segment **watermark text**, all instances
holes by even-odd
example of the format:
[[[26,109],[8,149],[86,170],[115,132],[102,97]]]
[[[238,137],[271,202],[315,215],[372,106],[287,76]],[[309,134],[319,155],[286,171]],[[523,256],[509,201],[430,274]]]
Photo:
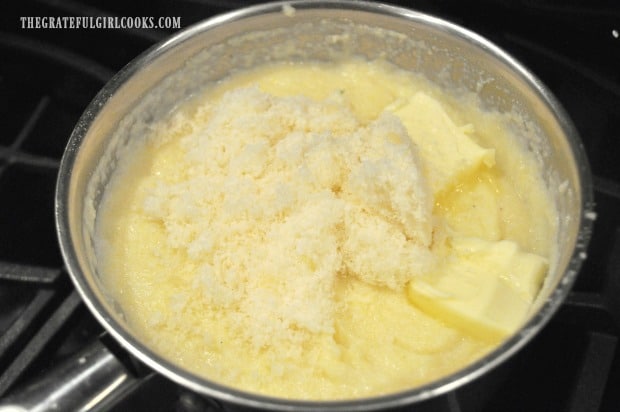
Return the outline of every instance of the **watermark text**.
[[[135,17],[103,16],[20,16],[21,29],[181,29],[181,17],[155,17],[151,16]]]

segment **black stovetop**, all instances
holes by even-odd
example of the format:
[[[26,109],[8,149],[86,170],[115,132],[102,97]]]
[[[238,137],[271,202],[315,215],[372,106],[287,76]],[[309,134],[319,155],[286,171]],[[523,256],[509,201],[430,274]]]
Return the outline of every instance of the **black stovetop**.
[[[112,75],[141,52],[175,30],[121,29],[23,29],[21,16],[180,16],[182,28],[212,15],[255,2],[249,1],[186,0],[131,3],[114,0],[102,5],[93,0],[43,0],[0,5],[0,400],[100,335],[102,330],[75,293],[63,265],[56,237],[53,216],[53,198],[59,162],[72,128],[90,100]],[[510,361],[509,372],[500,386],[485,399],[481,411],[620,411],[620,197],[620,5],[613,1],[501,0],[497,1],[423,0],[412,2],[394,2],[456,22],[487,37],[516,57],[545,82],[571,115],[582,138],[593,169],[597,217],[586,263],[567,301],[545,329]],[[147,370],[137,377],[138,383],[128,396],[118,402],[114,410],[197,411],[214,409],[214,404]],[[447,403],[451,412],[460,412],[465,408],[456,393]]]

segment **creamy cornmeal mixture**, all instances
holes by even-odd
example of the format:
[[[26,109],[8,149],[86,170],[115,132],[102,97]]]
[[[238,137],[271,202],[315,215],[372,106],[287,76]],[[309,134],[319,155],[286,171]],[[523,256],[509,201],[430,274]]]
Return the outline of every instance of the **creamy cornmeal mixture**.
[[[422,79],[379,62],[350,61],[340,64],[283,64],[236,75],[216,85],[166,119],[126,155],[111,182],[98,215],[98,253],[106,283],[138,334],[156,351],[181,366],[220,383],[251,392],[296,399],[341,399],[389,393],[417,386],[449,374],[487,353],[522,324],[547,272],[555,230],[555,212],[536,165],[502,123],[502,116],[480,111],[473,100],[452,98]]]

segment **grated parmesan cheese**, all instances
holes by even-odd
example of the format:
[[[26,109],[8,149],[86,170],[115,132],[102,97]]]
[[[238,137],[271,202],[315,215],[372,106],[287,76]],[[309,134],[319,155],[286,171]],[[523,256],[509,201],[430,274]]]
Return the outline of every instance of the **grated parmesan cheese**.
[[[180,174],[172,181],[160,179],[144,201],[144,214],[165,225],[167,246],[184,250],[198,266],[193,285],[201,289],[203,298],[212,306],[227,311],[238,333],[257,350],[278,341],[301,342],[308,333],[334,333],[334,284],[336,276],[346,274],[355,276],[370,284],[400,290],[411,277],[426,271],[433,261],[429,249],[432,239],[432,197],[420,170],[417,150],[398,118],[388,113],[367,125],[361,125],[346,104],[336,95],[320,102],[303,97],[274,97],[255,88],[243,88],[227,92],[218,103],[208,109],[208,121],[183,139],[184,156]],[[186,297],[182,294],[172,303],[176,312]]]

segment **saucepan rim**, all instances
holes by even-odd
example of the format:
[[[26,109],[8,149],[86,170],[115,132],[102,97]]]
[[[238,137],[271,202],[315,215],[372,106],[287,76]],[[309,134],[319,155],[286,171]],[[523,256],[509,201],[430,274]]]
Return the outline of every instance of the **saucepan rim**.
[[[256,5],[213,17],[189,27],[152,47],[128,64],[107,83],[90,104],[78,122],[70,138],[61,162],[57,182],[55,201],[56,228],[62,254],[73,283],[87,306],[105,329],[133,355],[153,369],[176,382],[198,393],[243,406],[280,410],[307,410],[358,411],[401,406],[426,400],[452,391],[480,377],[510,357],[534,337],[553,315],[569,293],[584,259],[594,219],[593,193],[590,168],[582,143],[572,122],[558,101],[544,84],[521,64],[494,44],[471,31],[442,19],[401,7],[379,3],[349,0],[326,0],[318,1],[297,0],[285,2],[275,2]],[[70,194],[76,159],[86,140],[89,129],[110,98],[138,72],[156,60],[158,56],[200,33],[253,16],[274,12],[290,6],[299,11],[307,9],[338,9],[371,12],[433,26],[467,41],[509,67],[532,88],[546,107],[555,115],[574,157],[580,186],[580,216],[575,216],[579,221],[579,233],[569,262],[558,285],[538,311],[519,332],[478,361],[455,373],[428,384],[389,395],[338,401],[303,401],[264,396],[241,391],[203,378],[182,369],[156,354],[128,331],[109,313],[88,279],[71,235],[69,216],[71,198]]]

